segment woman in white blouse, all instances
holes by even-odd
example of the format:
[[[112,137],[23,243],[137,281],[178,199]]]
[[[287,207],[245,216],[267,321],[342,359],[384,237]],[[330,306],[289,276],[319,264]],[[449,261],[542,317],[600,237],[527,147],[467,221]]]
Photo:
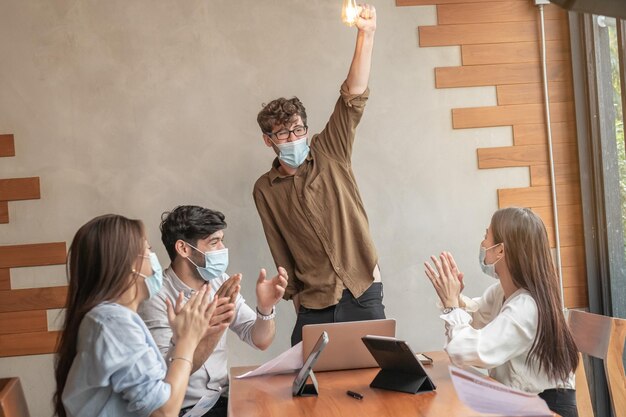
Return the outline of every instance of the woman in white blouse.
[[[179,299],[175,306],[168,303],[168,314],[176,345],[168,367],[148,330],[136,311],[141,302],[158,292],[162,283],[162,270],[155,254],[151,252],[141,222],[116,215],[106,215],[95,218],[80,228],[73,239],[68,256],[69,287],[64,331],[59,344],[55,369],[57,387],[54,398],[55,414],[60,417],[85,416],[95,417],[114,416],[178,416],[187,386],[194,352],[204,334],[225,328],[222,324],[210,325],[210,321],[217,302],[211,301],[206,287],[194,294],[183,307]]]
[[[432,264],[425,262],[425,271],[440,298],[443,308],[441,317],[445,322],[447,342],[445,348],[453,363],[488,369],[491,377],[508,386],[542,396],[551,410],[565,417],[577,417],[573,374],[578,364],[578,351],[562,313],[558,281],[550,251],[546,229],[540,218],[528,208],[505,208],[495,212],[480,248],[479,261],[483,272],[497,280],[481,297],[471,299],[462,295],[463,279],[451,254],[444,251],[439,258],[431,256]]]

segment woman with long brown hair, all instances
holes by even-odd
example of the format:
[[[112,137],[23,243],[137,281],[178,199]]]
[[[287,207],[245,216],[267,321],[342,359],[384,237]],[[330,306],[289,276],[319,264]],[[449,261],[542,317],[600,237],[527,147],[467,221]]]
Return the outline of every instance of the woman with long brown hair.
[[[216,305],[215,299],[211,302],[206,287],[192,296],[183,307],[178,299],[175,307],[168,302],[168,314],[173,332],[175,345],[167,366],[145,325],[136,312],[141,302],[159,291],[162,281],[162,271],[155,254],[151,252],[141,222],[116,215],[104,215],[96,218],[83,225],[75,235],[69,250],[67,267],[69,286],[64,330],[58,347],[55,371],[57,386],[54,398],[55,414],[60,417],[73,416],[177,416],[183,400],[192,364],[193,353],[201,338],[211,329],[209,322]]]
[[[445,348],[453,363],[488,369],[491,377],[508,386],[540,395],[551,410],[565,417],[577,417],[573,374],[578,364],[578,351],[563,315],[556,271],[552,261],[546,229],[540,218],[529,209],[512,207],[495,211],[480,247],[479,262],[484,273],[498,280],[486,290],[482,297],[470,299],[462,295],[463,278],[450,252],[443,252],[439,258],[431,256],[433,266],[425,261],[425,270],[443,305],[442,318],[445,322],[447,341]]]

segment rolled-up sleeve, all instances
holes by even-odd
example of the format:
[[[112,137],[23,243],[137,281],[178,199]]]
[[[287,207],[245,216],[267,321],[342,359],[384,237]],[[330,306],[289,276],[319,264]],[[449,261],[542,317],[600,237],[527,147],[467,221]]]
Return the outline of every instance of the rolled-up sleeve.
[[[96,368],[97,372],[93,372],[93,377],[103,381],[110,380],[113,391],[119,393],[128,403],[127,410],[140,416],[148,416],[155,410],[160,407],[169,399],[171,391],[170,385],[164,381],[165,371],[162,361],[158,356],[158,352],[146,343],[146,336],[139,326],[127,326],[117,323],[118,327],[113,330],[107,327],[103,328],[97,346],[100,351],[97,357],[101,358],[103,366]]]
[[[311,143],[311,147],[322,152],[331,158],[345,164],[350,165],[353,146],[357,127],[362,117],[367,100],[369,96],[369,87],[361,94],[350,94],[345,81],[340,88],[340,96],[337,101],[334,110],[322,132],[315,136]]]
[[[252,329],[256,320],[256,312],[247,305],[244,298],[239,294],[236,300],[236,306],[235,317],[229,326],[231,330],[235,332],[241,340],[256,349],[258,349],[252,339]]]
[[[72,365],[63,394],[63,402],[69,416],[94,416],[107,415],[147,417],[169,400],[171,393],[171,386],[164,381],[166,370],[165,363],[149,333],[139,316],[122,306],[110,304],[97,306],[84,318],[80,328],[77,354]]]

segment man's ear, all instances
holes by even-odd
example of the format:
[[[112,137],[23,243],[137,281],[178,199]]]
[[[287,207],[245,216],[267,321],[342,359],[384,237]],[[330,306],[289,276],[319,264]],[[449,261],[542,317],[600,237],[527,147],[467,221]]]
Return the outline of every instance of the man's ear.
[[[273,143],[271,142],[270,138],[267,134],[263,134],[262,136],[265,143],[267,147],[272,147]]]
[[[190,256],[190,252],[189,254],[190,249],[189,245],[184,242],[184,241],[180,239],[176,241],[175,245],[175,249],[178,255],[183,258],[186,258]]]

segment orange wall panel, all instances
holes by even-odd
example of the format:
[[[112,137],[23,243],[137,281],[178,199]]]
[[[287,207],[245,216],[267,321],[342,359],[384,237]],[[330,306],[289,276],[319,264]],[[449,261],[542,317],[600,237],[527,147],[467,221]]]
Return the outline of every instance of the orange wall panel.
[[[10,157],[15,156],[14,136],[10,134],[0,134],[0,157]]]
[[[538,63],[540,60],[540,50],[537,41],[528,41],[526,42],[498,43],[463,45],[461,51],[463,65],[471,65],[532,62]],[[566,39],[547,41],[546,45],[548,62],[568,60],[570,59],[569,45]]]
[[[497,1],[499,2],[457,4],[441,5],[437,6],[438,25],[473,23],[535,21],[537,18],[537,9],[530,1],[526,2],[512,1]],[[550,20],[564,18],[565,12],[556,6],[549,5],[544,7],[545,20]]]

